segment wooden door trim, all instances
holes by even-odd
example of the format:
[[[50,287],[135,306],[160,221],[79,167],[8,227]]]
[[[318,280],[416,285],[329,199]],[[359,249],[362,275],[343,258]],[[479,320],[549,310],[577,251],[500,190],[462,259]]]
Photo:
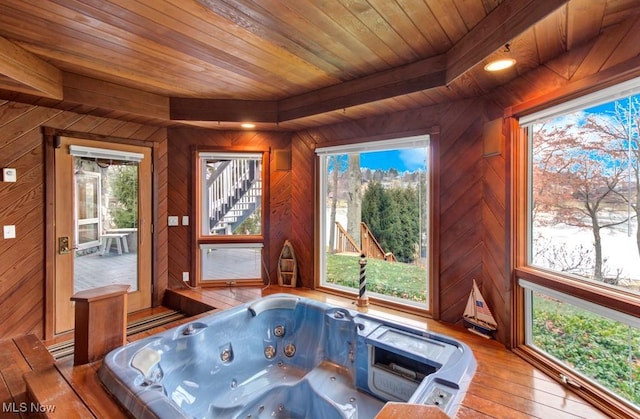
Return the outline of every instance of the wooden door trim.
[[[44,222],[45,230],[45,283],[44,296],[45,300],[44,309],[44,340],[51,340],[54,336],[54,302],[55,294],[54,290],[55,280],[55,263],[54,265],[56,247],[55,244],[55,227],[54,223],[55,217],[55,150],[56,146],[55,141],[56,137],[55,130],[46,127],[43,129],[45,168],[45,218]]]
[[[46,133],[50,132],[50,134],[56,142],[56,138],[63,137],[74,138],[80,140],[100,141],[101,142],[146,147],[154,149],[153,144],[156,144],[148,141],[104,135],[92,133],[88,133],[77,131],[58,129],[48,127],[44,127],[43,130]]]

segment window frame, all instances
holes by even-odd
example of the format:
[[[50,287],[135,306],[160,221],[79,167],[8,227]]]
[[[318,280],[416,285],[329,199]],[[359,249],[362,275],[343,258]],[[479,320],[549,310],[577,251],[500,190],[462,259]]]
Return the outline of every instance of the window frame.
[[[586,108],[596,100],[606,98],[605,89],[592,88],[578,96],[574,91],[563,104],[562,98],[549,99],[549,108],[545,109],[540,100],[530,105],[525,104],[513,109],[509,119],[509,134],[513,144],[511,158],[511,212],[512,216],[511,231],[512,252],[511,257],[513,269],[512,282],[513,295],[512,334],[511,344],[515,352],[601,409],[623,416],[632,416],[640,413],[636,407],[610,393],[594,382],[583,378],[541,351],[527,344],[527,291],[520,284],[521,280],[565,295],[577,301],[584,301],[586,306],[596,305],[617,312],[637,318],[640,311],[640,299],[638,295],[622,289],[617,289],[568,274],[556,272],[529,264],[529,256],[531,183],[529,141],[528,128],[524,125],[535,120],[553,116],[563,111],[568,112]],[[640,79],[622,81],[617,85],[621,94],[626,94],[631,87],[639,85]],[[613,86],[615,81],[609,81],[605,86]]]
[[[78,200],[75,200],[74,205],[74,211],[76,226],[76,232],[75,243],[79,250],[83,250],[98,246],[101,244],[101,238],[103,230],[102,221],[100,214],[100,207],[103,205],[102,200],[102,174],[95,172],[89,172],[87,171],[82,174],[88,177],[96,179],[97,208],[98,216],[89,218],[80,218],[80,212]],[[87,225],[97,225],[97,239],[81,243],[80,240],[80,228]],[[79,196],[79,188],[81,187],[78,181],[78,174],[74,174],[75,184],[75,192],[76,196]]]
[[[269,191],[270,155],[269,150],[252,148],[227,148],[195,147],[193,154],[194,210],[192,228],[193,242],[192,263],[192,270],[195,274],[195,285],[205,287],[216,287],[241,285],[248,286],[260,286],[264,285],[265,270],[264,261],[269,259],[268,251],[269,223],[267,216],[269,212]],[[261,233],[249,235],[203,235],[203,214],[206,210],[203,206],[203,198],[202,165],[204,157],[200,156],[208,153],[233,156],[237,156],[245,154],[249,156],[260,154],[262,159],[261,181],[262,185],[262,195],[260,208],[261,216]],[[232,248],[242,248],[243,243],[248,248],[260,247],[262,251],[261,257],[260,278],[236,278],[208,280],[202,277],[203,273],[201,252],[209,245],[214,245],[219,248],[225,247]]]
[[[323,193],[326,183],[326,155],[345,154],[352,153],[356,151],[369,152],[410,148],[412,142],[418,144],[420,137],[426,137],[428,153],[427,160],[428,209],[427,222],[428,237],[427,242],[428,248],[427,253],[428,260],[427,275],[427,290],[428,296],[426,306],[404,302],[397,298],[388,298],[380,294],[368,293],[369,300],[377,305],[405,312],[431,317],[438,318],[439,308],[437,293],[439,293],[438,275],[439,269],[439,260],[437,256],[439,252],[439,231],[438,227],[439,217],[439,183],[438,179],[439,167],[439,150],[438,146],[439,134],[439,129],[435,128],[429,132],[413,132],[404,134],[400,133],[390,137],[376,139],[366,138],[356,142],[332,145],[316,148],[316,202],[314,206],[316,214],[316,234],[315,255],[316,265],[314,271],[314,282],[315,288],[327,293],[354,299],[358,296],[358,290],[342,286],[329,286],[324,283],[323,278],[325,254],[324,250],[325,233],[326,229],[324,212],[321,208],[324,202]]]

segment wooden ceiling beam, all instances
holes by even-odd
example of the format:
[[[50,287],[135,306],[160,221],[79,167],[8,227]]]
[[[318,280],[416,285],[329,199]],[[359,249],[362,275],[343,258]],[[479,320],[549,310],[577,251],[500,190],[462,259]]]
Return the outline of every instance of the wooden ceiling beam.
[[[519,35],[559,8],[566,4],[570,0],[506,0],[499,5],[485,18],[481,21],[446,53],[447,62],[446,77],[446,85],[448,85]]]
[[[419,91],[443,86],[445,79],[445,56],[441,55],[426,59],[361,78],[345,82],[300,95],[281,100],[278,104],[279,117],[280,121],[286,121],[346,108]]]
[[[418,61],[414,63],[324,88],[308,93],[276,101],[261,101],[193,98],[170,98],[171,120],[195,121],[282,122],[320,114],[432,88],[443,86],[445,79],[445,56],[441,55]]]
[[[171,120],[182,121],[207,121],[230,122],[245,122],[278,123],[277,101],[240,100],[224,99],[188,98],[178,98],[174,97],[170,99],[170,116]]]
[[[0,74],[9,79],[13,82],[13,90],[17,85],[20,91],[27,93],[58,100],[63,100],[63,94],[62,71],[24,49],[18,45],[0,36]]]
[[[90,106],[105,110],[120,111],[135,115],[166,121],[170,119],[169,108],[169,98],[142,90],[124,86],[109,82],[71,73],[63,73],[64,98],[66,102]]]

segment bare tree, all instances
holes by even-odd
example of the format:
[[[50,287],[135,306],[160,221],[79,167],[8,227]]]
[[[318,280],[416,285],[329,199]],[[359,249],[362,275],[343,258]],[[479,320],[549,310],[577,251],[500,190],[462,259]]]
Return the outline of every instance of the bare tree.
[[[629,209],[636,221],[640,219],[640,170],[639,166],[640,156],[639,142],[640,110],[640,96],[634,96],[615,102],[614,109],[610,114],[600,115],[593,115],[588,118],[585,126],[610,140],[611,146],[619,157],[621,165],[626,167],[627,176],[622,179],[624,187],[619,190],[620,197],[627,202]],[[636,247],[640,256],[640,228],[636,228]]]
[[[574,125],[570,129],[538,130],[534,133],[534,143],[545,142],[545,147],[537,147],[538,154],[534,156],[534,184],[538,186],[533,189],[536,222],[542,225],[567,225],[582,228],[590,228],[593,236],[594,255],[593,278],[603,282],[602,230],[627,222],[626,217],[620,217],[620,208],[625,205],[619,191],[625,169],[620,164],[621,157],[617,151],[611,148],[610,139],[596,134],[590,127]]]
[[[360,247],[360,226],[361,218],[362,196],[362,176],[360,166],[360,154],[354,153],[349,155],[347,173],[348,186],[347,207],[347,232]]]
[[[330,224],[330,228],[329,245],[330,253],[335,253],[336,248],[335,243],[335,232],[336,216],[338,196],[338,174],[340,166],[339,161],[340,159],[338,155],[334,155],[332,159],[333,163],[333,167],[331,189],[331,195]]]

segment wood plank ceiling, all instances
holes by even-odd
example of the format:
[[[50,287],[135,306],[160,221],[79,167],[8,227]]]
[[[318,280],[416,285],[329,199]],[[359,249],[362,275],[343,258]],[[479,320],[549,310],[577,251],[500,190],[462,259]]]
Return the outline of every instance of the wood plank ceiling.
[[[485,94],[499,86],[596,37],[607,28],[640,16],[640,0],[297,0],[48,0],[1,0],[0,13],[0,97],[66,108],[83,105],[87,112],[143,122],[170,125],[184,123],[227,128],[247,119],[260,123],[258,128],[299,129]],[[485,62],[500,55],[510,55],[518,61],[514,68],[490,75],[482,69]]]

